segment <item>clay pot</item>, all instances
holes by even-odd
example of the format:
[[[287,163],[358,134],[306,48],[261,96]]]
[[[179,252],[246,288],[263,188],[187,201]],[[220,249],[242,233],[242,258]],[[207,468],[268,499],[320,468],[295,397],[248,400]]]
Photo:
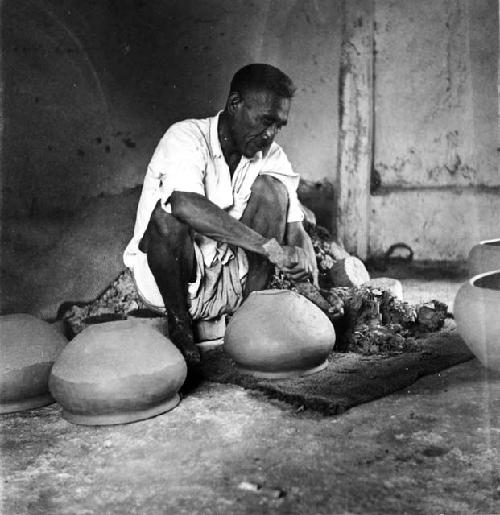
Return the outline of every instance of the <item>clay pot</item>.
[[[316,306],[304,297],[292,291],[278,290],[266,290],[258,292],[252,292],[230,321],[226,329],[224,349],[240,371],[259,377],[280,378],[310,374],[319,371],[327,365],[327,358],[335,343],[335,331],[327,316]]]
[[[457,323],[457,330],[469,348],[484,366],[491,369],[500,370],[500,270],[496,270],[477,275],[470,279],[462,285],[457,293],[454,303],[454,317]]]
[[[140,321],[124,320],[89,326],[71,341],[61,354],[53,367],[49,382],[50,390],[53,396],[63,406],[63,417],[72,423],[92,425],[117,424],[128,423],[158,415],[174,408],[181,401],[178,392],[186,378],[187,368],[180,351],[156,329]]]
[[[474,246],[471,250],[468,257],[469,278],[479,274],[490,271],[500,269],[500,238],[497,239],[485,240]]]
[[[67,343],[66,338],[48,323],[28,314],[11,314],[0,317],[0,413],[7,413],[37,408],[50,404],[55,401],[50,394],[48,386],[50,371],[55,360]]]

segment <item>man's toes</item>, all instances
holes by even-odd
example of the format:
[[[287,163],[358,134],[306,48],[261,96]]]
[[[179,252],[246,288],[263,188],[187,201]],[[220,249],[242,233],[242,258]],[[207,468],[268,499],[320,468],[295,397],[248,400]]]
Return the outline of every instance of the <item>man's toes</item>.
[[[186,343],[181,346],[180,350],[184,357],[187,363],[188,367],[193,366],[198,366],[201,361],[200,351],[195,344],[190,342],[191,343]]]
[[[181,351],[187,364],[187,376],[181,391],[182,395],[187,395],[201,384],[203,380],[203,373],[201,365],[201,357],[198,349],[195,345],[193,349],[192,347],[182,349]]]

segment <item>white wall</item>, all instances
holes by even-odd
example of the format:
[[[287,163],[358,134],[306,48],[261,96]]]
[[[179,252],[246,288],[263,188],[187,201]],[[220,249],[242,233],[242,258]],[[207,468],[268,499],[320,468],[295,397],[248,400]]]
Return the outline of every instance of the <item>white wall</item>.
[[[498,0],[376,0],[376,13],[375,168],[380,174],[382,186],[371,198],[370,254],[382,254],[392,243],[405,242],[413,248],[416,259],[450,260],[466,258],[469,250],[479,239],[500,236],[500,175],[498,167],[498,33]]]

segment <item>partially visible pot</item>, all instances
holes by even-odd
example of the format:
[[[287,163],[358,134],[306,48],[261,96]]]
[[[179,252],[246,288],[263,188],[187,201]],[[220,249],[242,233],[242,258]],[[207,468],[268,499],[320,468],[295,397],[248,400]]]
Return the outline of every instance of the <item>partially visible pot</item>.
[[[471,249],[468,259],[469,278],[479,274],[490,271],[500,269],[500,238],[488,240],[482,241]]]
[[[473,277],[463,284],[457,293],[454,304],[454,315],[459,333],[469,348],[483,365],[490,369],[500,371],[500,268]]]
[[[0,316],[0,414],[35,409],[55,402],[49,392],[48,382],[52,366],[54,362],[67,344],[67,339],[50,324],[29,314],[20,313]]]

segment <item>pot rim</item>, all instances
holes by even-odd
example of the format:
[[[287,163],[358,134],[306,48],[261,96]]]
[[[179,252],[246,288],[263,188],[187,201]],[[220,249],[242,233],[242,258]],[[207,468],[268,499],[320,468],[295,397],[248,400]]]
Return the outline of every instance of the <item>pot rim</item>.
[[[493,270],[481,273],[474,276],[469,279],[468,282],[470,285],[476,288],[488,289],[492,289],[479,286],[477,286],[473,283],[478,280],[484,277],[489,275],[500,274],[500,269],[496,269],[498,270]]]
[[[268,289],[264,290],[256,290],[251,292],[250,295],[256,294],[261,295],[271,295],[275,294],[292,293],[296,295],[298,295],[298,293],[292,290],[274,289]]]
[[[485,245],[489,243],[496,242],[500,242],[500,237],[497,237],[495,238],[483,240],[478,243],[481,245]]]

